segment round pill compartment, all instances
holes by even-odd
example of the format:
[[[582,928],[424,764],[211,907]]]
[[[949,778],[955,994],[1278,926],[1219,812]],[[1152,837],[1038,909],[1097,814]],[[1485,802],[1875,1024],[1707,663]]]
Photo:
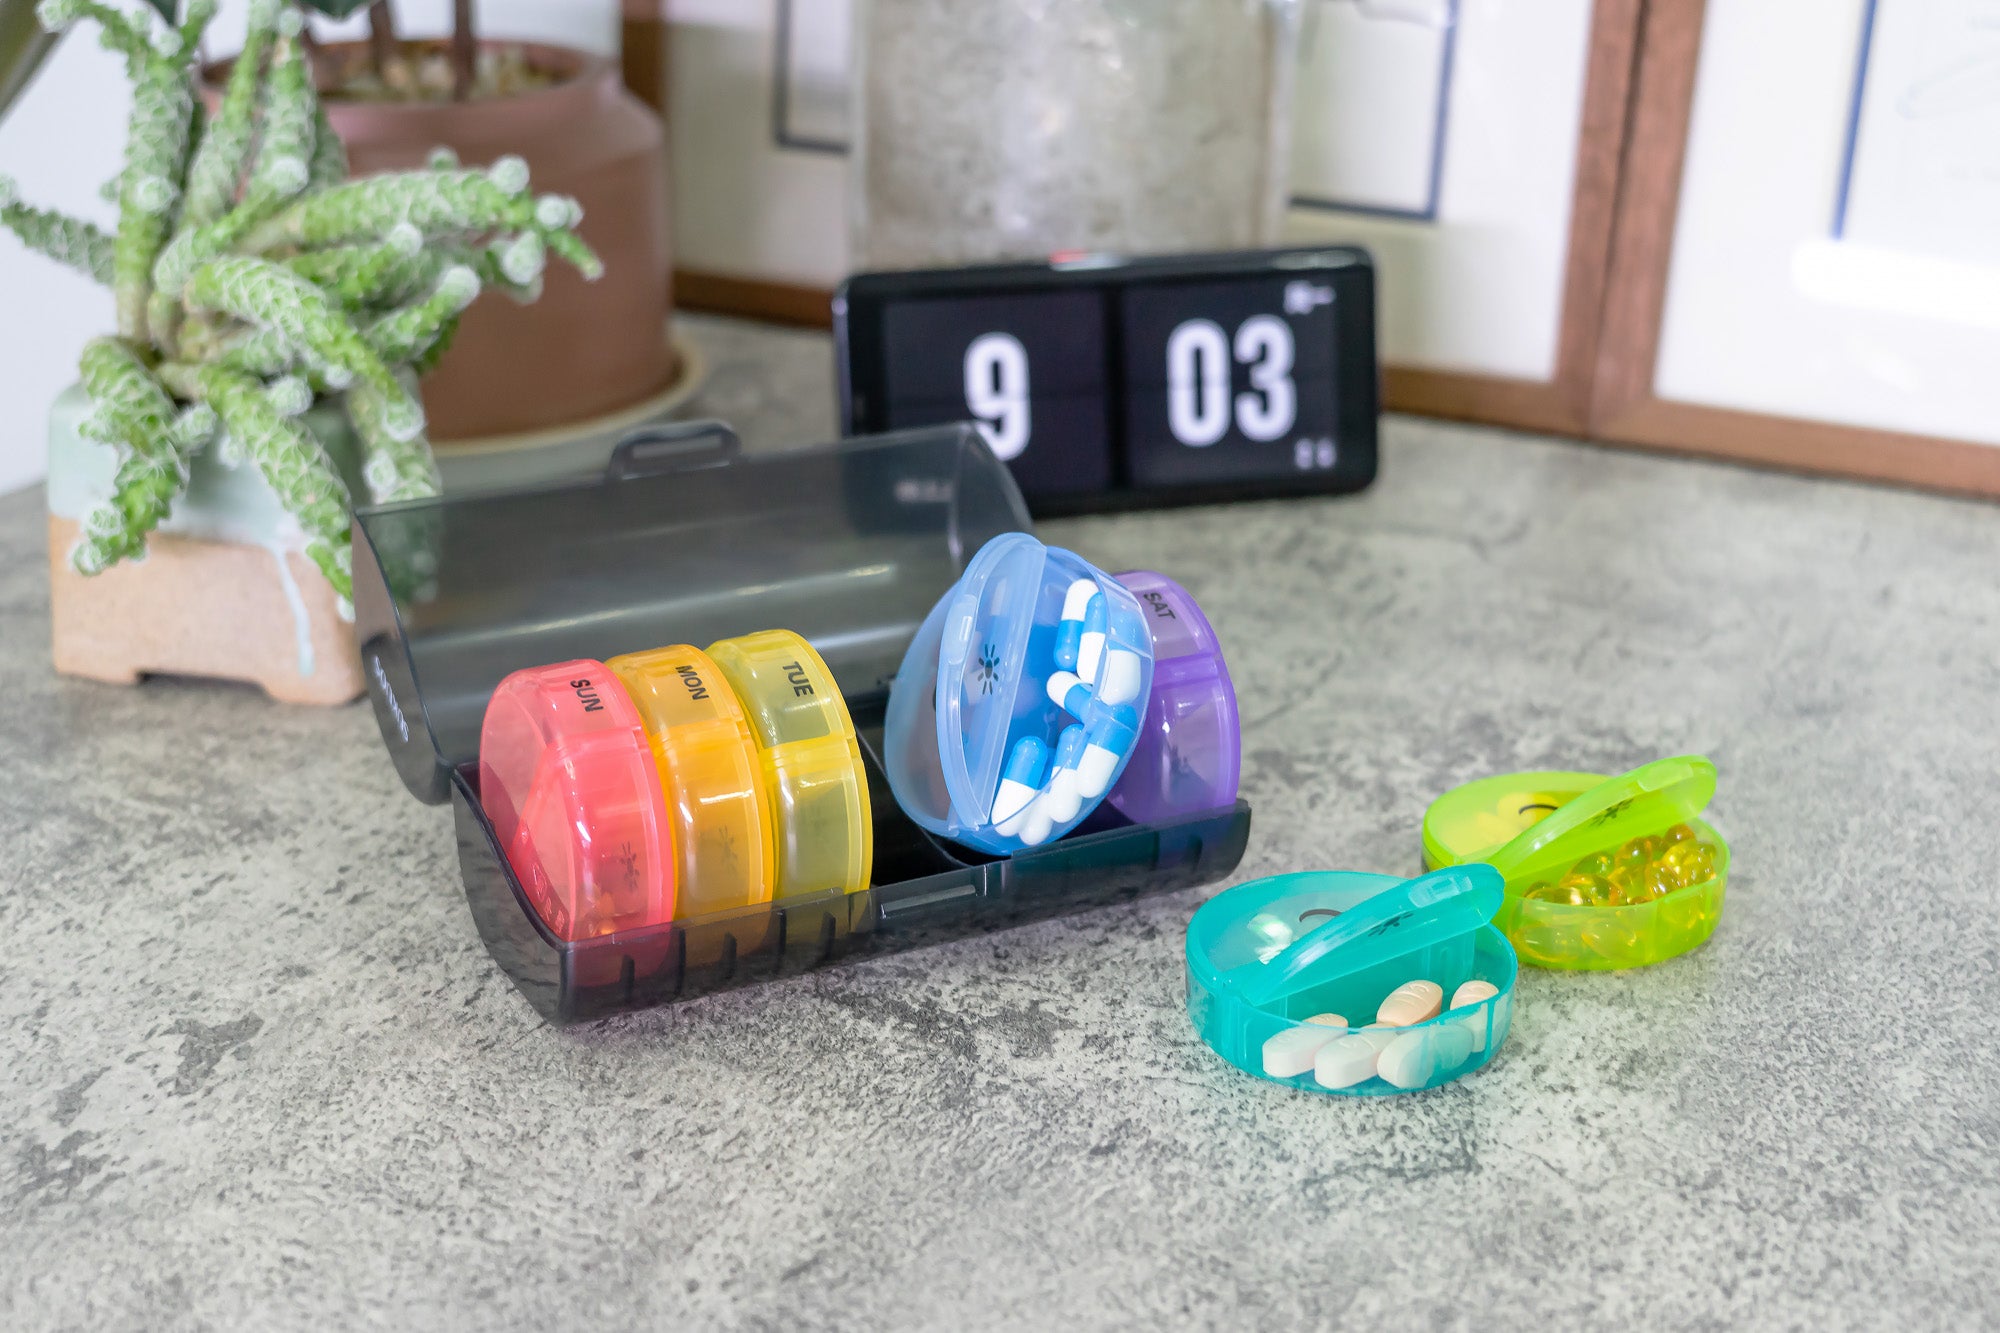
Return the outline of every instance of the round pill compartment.
[[[659,773],[678,858],[677,917],[687,919],[769,901],[773,894],[775,852],[770,808],[758,756],[758,744],[743,706],[718,665],[706,654],[689,644],[612,657],[606,664],[628,691],[645,727]]]
[[[640,716],[613,672],[601,661],[578,660],[514,672],[496,688],[483,717],[480,750],[480,802],[536,915],[554,935],[572,941],[666,923],[674,916],[676,875],[672,837],[664,812],[660,779]]]
[[[1687,756],[1659,760],[1616,777],[1582,772],[1545,771],[1498,775],[1448,791],[1427,810],[1423,827],[1424,861],[1433,867],[1485,861],[1504,876],[1506,899],[1495,919],[1526,964],[1554,969],[1607,970],[1652,964],[1683,954],[1710,938],[1722,913],[1730,860],[1730,847],[1714,827],[1700,818],[1716,787],[1716,770],[1706,758]]]
[[[891,688],[885,723],[884,763],[892,790],[906,815],[930,832],[991,854],[1006,855],[1059,839],[1090,814],[1119,780],[1132,755],[1153,680],[1153,653],[1140,604],[1133,592],[1078,556],[1019,532],[998,535],[981,548],[916,631]]]
[[[1230,1064],[1257,1077],[1312,1091],[1349,1096],[1391,1095],[1441,1086],[1480,1068],[1494,1057],[1510,1030],[1517,965],[1513,948],[1490,920],[1504,898],[1500,876],[1484,864],[1448,868],[1411,880],[1362,872],[1312,871],[1269,877],[1226,890],[1198,909],[1187,931],[1185,959],[1189,1016],[1205,1043]]]
[[[1107,800],[1133,822],[1146,823],[1231,805],[1236,799],[1240,774],[1240,732],[1236,696],[1216,634],[1192,596],[1176,582],[1153,571],[1134,571],[1114,576],[1138,598],[1155,660],[1151,690],[1131,760]]]
[[[774,859],[773,899],[838,889],[851,894],[868,888],[872,864],[873,832],[866,775],[852,719],[830,670],[805,638],[786,630],[769,630],[713,643],[706,651],[741,704],[757,746],[757,759],[767,801]]]

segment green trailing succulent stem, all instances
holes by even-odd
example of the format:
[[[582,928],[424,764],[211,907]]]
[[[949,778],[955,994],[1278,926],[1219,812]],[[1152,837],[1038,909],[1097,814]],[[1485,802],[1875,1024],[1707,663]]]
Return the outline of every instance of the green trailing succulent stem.
[[[193,116],[194,98],[184,75],[161,58],[145,62],[137,77],[119,199],[119,222],[115,240],[113,286],[119,333],[130,340],[143,340],[148,332],[146,318],[153,265],[169,238]]]
[[[0,224],[15,234],[25,246],[108,287],[113,279],[114,238],[91,223],[48,210],[35,209],[17,201],[12,180],[0,176]]]
[[[106,188],[119,216],[115,232],[21,203],[0,178],[0,224],[30,247],[112,288],[117,335],[94,340],[82,355],[81,378],[94,406],[84,433],[115,447],[121,456],[111,496],[85,516],[70,563],[85,574],[143,555],[149,534],[172,513],[200,451],[214,447],[225,465],[251,461],[298,524],[309,556],[344,598],[350,595],[350,493],[337,468],[299,418],[319,396],[343,406],[363,446],[361,476],[372,499],[389,502],[434,494],[438,482],[413,381],[448,345],[463,311],[485,287],[533,300],[551,254],[595,278],[602,265],[574,231],[582,213],[572,199],[530,195],[526,164],[509,156],[484,169],[464,167],[442,150],[425,170],[349,180],[346,155],[313,88],[299,9],[283,0],[251,0],[246,41],[211,118],[195,96],[199,43],[216,10],[215,0],[188,0],[177,25],[150,9],[86,0],[42,0],[38,13],[52,30],[89,19],[104,45],[124,57],[135,88],[122,173]]]
[[[244,48],[232,67],[221,103],[190,163],[182,226],[199,228],[218,220],[234,204],[243,165],[254,142],[263,63],[275,34],[278,6],[275,0],[256,0],[251,10]]]
[[[163,377],[181,394],[198,399],[213,410],[232,443],[253,463],[307,536],[306,552],[341,597],[351,599],[350,499],[345,483],[319,443],[295,419],[310,400],[310,390],[301,390],[295,380],[281,379],[269,385],[220,365],[189,366],[170,363],[162,368]]]
[[[186,485],[191,456],[214,433],[215,416],[197,407],[184,414],[129,344],[115,338],[98,338],[87,345],[80,360],[81,381],[93,404],[93,415],[84,423],[83,433],[124,450],[112,496],[85,516],[72,562],[83,573],[99,571],[118,560],[143,556],[148,535],[166,516],[176,495]]]
[[[374,316],[360,331],[366,344],[387,365],[406,365],[420,371],[432,363],[455,329],[459,314],[478,295],[481,285],[476,274],[465,266],[447,266],[423,299]],[[292,345],[274,331],[260,330],[238,336],[218,351],[220,361],[246,373],[264,377],[293,371],[302,372],[317,392],[340,392],[352,386],[351,378],[316,358],[296,359]]]
[[[427,171],[352,181],[303,198],[249,234],[245,249],[258,254],[281,248],[351,244],[380,236],[402,222],[416,227],[427,241],[450,241],[481,234],[512,233],[516,242],[530,236],[577,267],[589,279],[602,275],[601,263],[570,229],[580,214],[572,202],[552,195],[536,201],[527,194],[528,170],[522,159],[506,156],[484,171],[435,167]],[[519,284],[534,275],[508,274]]]

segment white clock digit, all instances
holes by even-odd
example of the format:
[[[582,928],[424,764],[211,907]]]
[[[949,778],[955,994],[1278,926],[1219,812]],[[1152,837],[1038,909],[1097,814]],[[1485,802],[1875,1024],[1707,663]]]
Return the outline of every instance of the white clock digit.
[[[1230,416],[1229,345],[1221,327],[1210,320],[1193,319],[1176,326],[1167,341],[1168,411],[1170,431],[1184,445],[1200,448],[1215,444],[1228,431]]]
[[[1230,343],[1219,325],[1207,319],[1190,319],[1175,327],[1167,342],[1169,428],[1183,445],[1200,448],[1215,444],[1229,431],[1232,405],[1237,429],[1251,441],[1266,442],[1280,439],[1292,430],[1297,420],[1297,393],[1291,376],[1296,347],[1290,326],[1277,316],[1253,315],[1238,328],[1233,343],[1234,358],[1247,368],[1251,389],[1230,400]]]
[[[981,335],[970,344],[964,358],[964,389],[968,410],[978,419],[977,426],[996,456],[1004,462],[1019,457],[1029,441],[1031,426],[1027,357],[1021,341],[1009,334],[996,332]]]
[[[1243,435],[1254,441],[1267,442],[1281,438],[1291,430],[1296,420],[1296,392],[1290,376],[1294,358],[1294,339],[1287,323],[1271,315],[1258,315],[1248,320],[1238,328],[1234,341],[1235,358],[1247,367],[1252,391],[1237,395],[1235,402],[1236,424]]]

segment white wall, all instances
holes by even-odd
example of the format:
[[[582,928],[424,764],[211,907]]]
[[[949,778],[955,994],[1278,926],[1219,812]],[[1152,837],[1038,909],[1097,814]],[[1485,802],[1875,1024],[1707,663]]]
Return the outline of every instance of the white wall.
[[[0,174],[15,177],[24,200],[112,225],[115,211],[98,197],[99,187],[119,170],[130,94],[119,60],[99,47],[90,24],[66,38],[0,125]],[[75,361],[84,341],[113,327],[110,295],[92,282],[24,250],[12,236],[0,231],[0,494],[39,480],[45,470],[44,412],[56,393],[74,378]],[[617,50],[620,0],[479,0],[480,25],[487,34],[561,43],[606,53]],[[449,26],[450,0],[396,0],[401,28],[414,36],[442,32]],[[239,46],[247,0],[225,0],[211,38],[218,54]],[[324,29],[329,38],[364,31],[364,19]]]

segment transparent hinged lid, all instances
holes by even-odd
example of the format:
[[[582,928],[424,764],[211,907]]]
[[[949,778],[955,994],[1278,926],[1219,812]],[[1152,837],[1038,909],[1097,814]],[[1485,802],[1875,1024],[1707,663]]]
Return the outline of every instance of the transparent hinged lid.
[[[1233,991],[1240,1001],[1256,1007],[1277,1006],[1292,994],[1365,970],[1383,961],[1473,933],[1491,920],[1503,900],[1499,876],[1488,866],[1476,865],[1445,868],[1408,881],[1360,872],[1307,872],[1266,880],[1259,892],[1242,895],[1241,904],[1222,895],[1211,901],[1222,905],[1190,925],[1190,955],[1200,957],[1216,983]],[[1346,900],[1360,898],[1344,910],[1314,911],[1330,902]],[[1326,918],[1299,934],[1296,926],[1319,916]]]
[[[579,658],[599,659],[680,643],[700,644],[768,628],[792,629],[813,643],[851,703],[884,692],[917,628],[979,547],[999,533],[1030,528],[1027,512],[1011,477],[970,425],[956,425],[864,437],[809,448],[746,454],[727,425],[697,422],[643,429],[620,445],[603,475],[545,487],[458,495],[362,510],[356,514],[355,603],[364,670],[385,740],[408,787],[426,802],[446,799],[451,770],[477,757],[482,715],[498,682],[516,669]]]
[[[1485,857],[1512,887],[1557,874],[1594,852],[1612,850],[1632,838],[1654,834],[1698,817],[1713,797],[1717,782],[1714,764],[1696,755],[1658,760],[1602,782],[1565,803],[1512,840]]]

